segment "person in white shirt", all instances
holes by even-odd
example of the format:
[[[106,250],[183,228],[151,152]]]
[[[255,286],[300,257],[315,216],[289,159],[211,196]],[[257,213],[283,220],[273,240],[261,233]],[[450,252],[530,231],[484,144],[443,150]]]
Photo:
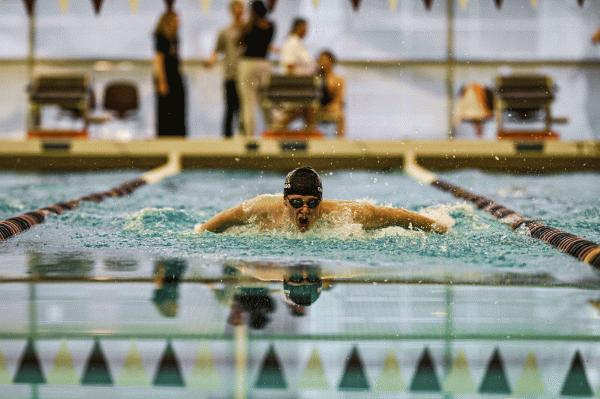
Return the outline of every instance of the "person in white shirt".
[[[313,58],[301,42],[307,33],[307,21],[302,18],[297,18],[293,21],[290,33],[286,41],[281,50],[281,56],[280,63],[282,70],[281,72],[286,75],[310,75],[314,74],[315,67]],[[278,131],[287,129],[290,122],[300,116],[305,120],[306,124],[305,130],[312,131],[316,130],[314,107],[308,106],[299,106],[285,109],[279,116],[275,116],[274,130]]]
[[[284,69],[283,73],[293,75],[312,74],[314,71],[314,62],[313,58],[303,45],[301,40],[307,35],[307,21],[301,18],[296,18],[293,23],[291,32],[281,50],[281,63]]]

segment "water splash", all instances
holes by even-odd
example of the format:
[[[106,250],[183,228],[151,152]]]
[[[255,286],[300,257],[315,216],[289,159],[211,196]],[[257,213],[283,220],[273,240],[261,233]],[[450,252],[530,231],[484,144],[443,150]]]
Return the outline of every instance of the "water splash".
[[[181,209],[168,208],[145,208],[130,215],[126,215],[123,230],[128,231],[134,231],[142,233],[153,233],[157,231],[169,232],[174,231],[180,231],[184,228],[188,228],[196,223],[199,217],[205,216],[203,213]]]
[[[25,208],[23,204],[17,200],[4,197],[0,196],[0,215],[7,215],[7,217],[15,216],[12,214],[21,211]]]

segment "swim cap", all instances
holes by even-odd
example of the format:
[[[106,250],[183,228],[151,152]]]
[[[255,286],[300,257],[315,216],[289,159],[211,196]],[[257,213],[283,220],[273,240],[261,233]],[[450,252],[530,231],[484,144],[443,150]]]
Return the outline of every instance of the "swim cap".
[[[317,283],[300,285],[292,285],[284,280],[283,283],[283,290],[285,297],[298,305],[303,306],[309,306],[313,303],[319,298],[322,288],[322,280],[319,280]]]
[[[301,167],[292,171],[287,175],[284,186],[284,197],[291,195],[295,195],[314,196],[322,200],[322,184],[321,179],[316,171],[310,167]]]

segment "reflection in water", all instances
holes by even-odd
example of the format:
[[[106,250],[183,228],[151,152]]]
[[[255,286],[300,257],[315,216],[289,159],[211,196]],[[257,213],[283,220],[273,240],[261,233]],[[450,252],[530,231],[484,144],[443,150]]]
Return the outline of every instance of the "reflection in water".
[[[74,252],[68,253],[50,253],[28,252],[28,273],[35,276],[50,277],[66,276],[71,277],[83,277],[92,275],[94,264],[91,254]]]
[[[160,260],[155,263],[154,276],[154,280],[155,288],[152,300],[159,312],[162,316],[171,318],[176,316],[178,312],[178,303],[179,295],[178,288],[180,279],[186,269],[187,265],[186,260],[180,259],[170,259],[166,260]]]
[[[232,265],[244,274],[260,281],[280,281],[282,285],[282,292],[292,315],[297,316],[304,315],[306,311],[304,307],[312,305],[321,295],[321,291],[332,289],[335,279],[343,279],[366,275],[374,276],[385,270],[377,271],[369,268],[349,267],[338,266],[334,267],[325,267],[316,263],[305,261],[288,265],[268,262],[247,262],[239,261]]]
[[[231,324],[235,326],[243,324],[247,322],[250,327],[256,329],[264,329],[271,320],[269,315],[275,312],[276,307],[274,299],[269,294],[267,287],[242,287],[235,296],[231,307],[231,311],[227,321]]]
[[[104,260],[104,264],[107,270],[113,272],[132,272],[138,270],[138,262],[134,259],[109,258]]]
[[[294,265],[284,272],[283,279],[283,291],[286,298],[299,306],[311,306],[319,297],[323,288],[322,272],[321,268],[316,265],[309,263]]]

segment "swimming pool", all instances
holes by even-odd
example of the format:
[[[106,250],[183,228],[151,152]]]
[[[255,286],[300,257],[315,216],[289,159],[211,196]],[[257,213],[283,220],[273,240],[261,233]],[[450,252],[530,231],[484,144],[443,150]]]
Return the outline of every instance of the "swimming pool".
[[[596,307],[600,279],[592,268],[519,231],[514,232],[490,216],[434,188],[417,183],[400,172],[339,171],[323,173],[324,197],[388,204],[455,220],[453,230],[444,236],[392,228],[366,233],[353,226],[304,234],[257,234],[250,229],[238,229],[232,234],[195,233],[192,228],[222,210],[260,194],[282,192],[283,174],[266,172],[206,170],[182,173],[119,198],[110,198],[98,204],[85,203],[0,244],[3,309],[0,321],[0,380],[14,397],[58,397],[66,391],[72,396],[140,396],[281,397],[346,397],[349,391],[368,391],[391,397],[429,392],[441,395],[459,393],[552,396],[595,392],[600,382],[600,371],[587,367],[583,379],[578,362],[598,361],[597,343],[600,320]],[[595,242],[600,242],[599,174],[585,173],[543,176],[509,176],[467,171],[439,174],[445,180],[491,198],[524,215]],[[60,174],[0,173],[0,220],[49,205],[107,189],[138,177],[136,172]],[[315,265],[339,276],[331,288],[325,290],[303,317],[295,317],[282,298],[280,281],[256,282],[239,265],[286,268],[300,263]],[[263,329],[248,326],[246,367],[241,377],[236,366],[237,329],[229,323],[232,297],[225,294],[240,287],[264,290],[275,304]],[[176,290],[158,295],[155,280],[160,263],[173,264]],[[159,297],[176,299],[177,308],[161,308]],[[38,354],[38,367],[24,367],[29,352]]]

